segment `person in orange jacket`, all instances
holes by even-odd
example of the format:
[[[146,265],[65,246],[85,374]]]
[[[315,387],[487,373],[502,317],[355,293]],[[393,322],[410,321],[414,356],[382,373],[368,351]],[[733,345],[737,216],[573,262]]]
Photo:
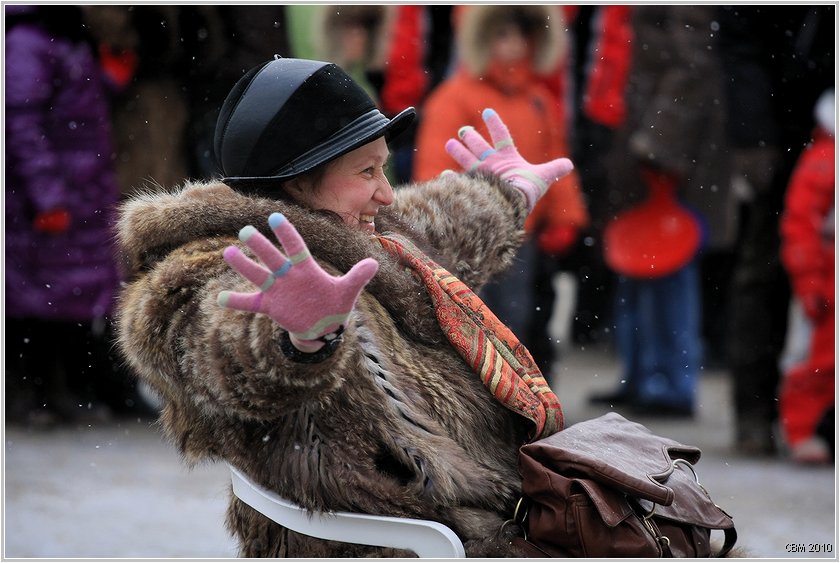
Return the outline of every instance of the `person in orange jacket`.
[[[421,108],[413,170],[414,181],[429,180],[455,164],[443,148],[453,131],[465,124],[487,135],[481,116],[483,108],[493,107],[506,122],[522,155],[533,160],[556,158],[569,153],[561,102],[546,85],[546,77],[557,72],[567,51],[563,11],[558,6],[473,5],[459,7],[453,12],[458,63],[452,75],[432,90]],[[568,251],[589,219],[577,174],[573,172],[552,185],[524,225],[530,240],[521,248],[514,266],[502,277],[485,286],[481,295],[489,307],[524,341],[544,373],[549,371],[553,357],[543,321],[533,326],[534,311],[550,312],[552,303],[536,303],[535,295],[551,287],[551,272],[544,272],[546,263]]]
[[[812,329],[809,351],[805,360],[791,367],[784,376],[779,392],[781,423],[792,460],[798,463],[829,463],[833,457],[834,436],[833,429],[835,390],[834,370],[835,316],[835,188],[835,153],[834,90],[829,90],[819,101],[815,112],[818,124],[815,129],[813,141],[803,152],[788,184],[785,206],[780,225],[782,262],[788,274],[795,297],[800,303]],[[821,431],[822,426],[829,432]]]

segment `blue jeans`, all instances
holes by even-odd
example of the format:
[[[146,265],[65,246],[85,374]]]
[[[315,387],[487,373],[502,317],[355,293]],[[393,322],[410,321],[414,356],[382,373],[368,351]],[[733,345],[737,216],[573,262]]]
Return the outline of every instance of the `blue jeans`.
[[[635,279],[619,276],[616,291],[615,318],[616,330],[615,339],[623,363],[625,388],[635,403],[653,402],[683,408],[693,408],[696,391],[696,383],[702,354],[700,330],[701,301],[698,266],[696,259],[682,269],[666,277],[654,279]]]

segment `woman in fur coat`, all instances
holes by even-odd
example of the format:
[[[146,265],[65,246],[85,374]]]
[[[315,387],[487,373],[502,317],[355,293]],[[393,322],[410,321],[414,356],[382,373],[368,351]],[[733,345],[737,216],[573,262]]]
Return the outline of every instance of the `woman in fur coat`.
[[[490,109],[484,113],[495,147],[470,127],[446,144],[452,157],[469,171],[393,190],[382,172],[389,153],[385,142],[406,127],[415,115],[412,107],[388,120],[362,89],[333,63],[278,58],[252,69],[234,86],[220,113],[215,145],[224,180],[188,184],[167,193],[139,194],[123,205],[117,231],[128,279],[119,303],[120,348],[133,368],[162,398],[161,426],[189,462],[222,460],[240,469],[256,483],[312,511],[345,511],[436,520],[455,530],[470,557],[517,556],[503,525],[521,494],[516,452],[524,442],[563,429],[561,407],[526,351],[470,291],[507,266],[522,239],[524,219],[550,183],[572,170],[567,158],[533,166],[519,156],[500,117]],[[411,556],[410,552],[318,540],[287,530],[232,496],[227,521],[245,557]]]

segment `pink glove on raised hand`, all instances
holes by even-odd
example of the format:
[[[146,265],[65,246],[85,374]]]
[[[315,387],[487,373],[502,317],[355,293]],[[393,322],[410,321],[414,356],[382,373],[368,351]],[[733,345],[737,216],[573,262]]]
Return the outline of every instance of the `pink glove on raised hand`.
[[[238,236],[256,255],[264,266],[249,258],[236,246],[227,246],[223,255],[226,262],[245,278],[261,289],[257,292],[247,293],[225,291],[219,292],[218,303],[223,307],[266,314],[289,333],[290,340],[298,350],[309,353],[319,350],[325,342],[319,339],[343,326],[363,288],[376,273],[379,264],[372,258],[366,258],[354,265],[348,273],[339,277],[328,274],[317,264],[294,226],[281,213],[273,213],[267,221],[289,258],[252,226],[245,226]]]
[[[445,145],[446,150],[466,171],[479,170],[493,173],[508,181],[525,194],[530,211],[533,209],[538,199],[543,196],[551,184],[569,173],[573,168],[572,162],[567,158],[559,158],[543,164],[531,164],[521,156],[515,146],[508,129],[494,109],[486,109],[481,113],[491,135],[494,146],[490,145],[474,128],[467,126],[461,128],[458,133],[461,140],[451,139]]]

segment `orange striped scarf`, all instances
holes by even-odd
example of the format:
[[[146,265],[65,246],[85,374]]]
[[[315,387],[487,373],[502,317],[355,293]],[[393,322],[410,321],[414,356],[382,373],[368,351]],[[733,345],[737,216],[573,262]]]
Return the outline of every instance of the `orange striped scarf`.
[[[548,385],[529,352],[468,286],[429,258],[404,237],[390,234],[377,237],[383,248],[411,269],[424,283],[432,299],[439,324],[449,340],[498,401],[511,410],[530,420],[535,425],[529,437],[535,440],[563,430],[563,416],[560,402]]]

